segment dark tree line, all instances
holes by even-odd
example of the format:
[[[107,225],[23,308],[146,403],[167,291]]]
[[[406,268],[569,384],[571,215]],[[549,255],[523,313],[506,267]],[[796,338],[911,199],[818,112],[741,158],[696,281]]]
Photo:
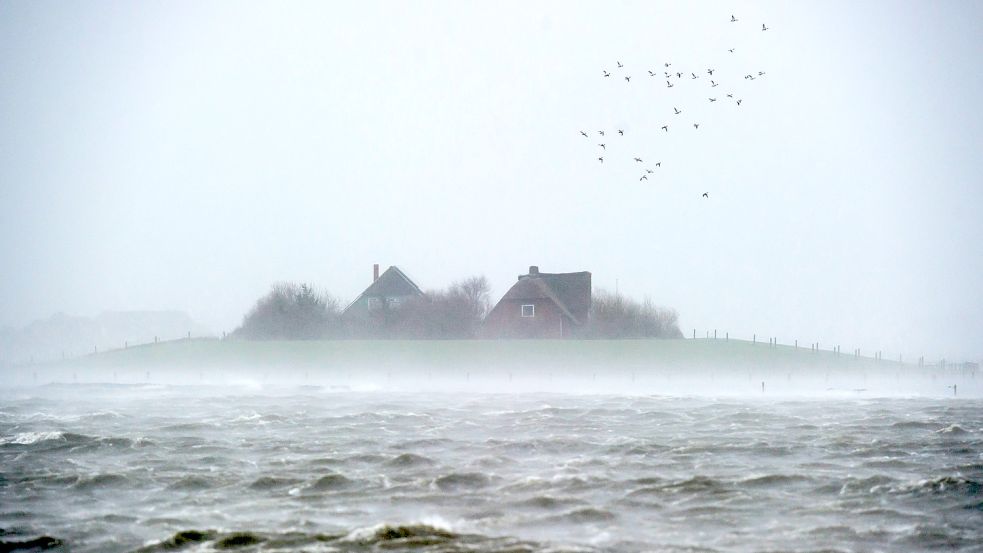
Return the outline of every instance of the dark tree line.
[[[489,286],[485,276],[475,276],[456,282],[446,289],[429,291],[422,297],[412,298],[396,307],[385,305],[380,309],[365,316],[343,317],[339,303],[328,294],[317,291],[308,284],[278,283],[248,312],[233,336],[249,339],[292,340],[346,338],[437,339],[463,339],[476,337],[480,324],[490,307]]]
[[[445,289],[428,291],[424,296],[410,299],[397,307],[384,306],[380,310],[358,317],[343,317],[338,300],[308,284],[278,283],[245,315],[242,325],[233,333],[234,337],[255,340],[307,340],[348,338],[361,339],[468,339],[477,337],[483,320],[490,310],[489,285],[485,276],[475,276],[456,282]],[[639,301],[597,289],[593,294],[589,320],[577,334],[584,339],[681,338],[677,314],[674,310],[657,307],[649,300]]]

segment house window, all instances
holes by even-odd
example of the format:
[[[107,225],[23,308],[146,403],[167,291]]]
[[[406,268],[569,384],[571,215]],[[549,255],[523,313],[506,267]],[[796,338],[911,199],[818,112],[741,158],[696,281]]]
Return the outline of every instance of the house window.
[[[535,305],[531,304],[526,304],[521,306],[521,317],[535,317]]]
[[[398,309],[401,303],[402,303],[402,299],[397,297],[386,298],[386,303],[388,308],[393,309]]]
[[[377,310],[381,308],[381,303],[380,298],[376,297],[368,297],[367,300],[367,309],[370,311]]]

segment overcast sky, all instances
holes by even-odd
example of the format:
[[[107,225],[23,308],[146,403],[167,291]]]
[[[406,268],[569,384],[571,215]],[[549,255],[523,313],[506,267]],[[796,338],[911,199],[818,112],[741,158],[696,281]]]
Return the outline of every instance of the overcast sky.
[[[476,273],[488,275],[496,300],[531,263],[548,272],[590,270],[595,285],[677,308],[685,335],[709,329],[811,343],[953,359],[983,357],[983,110],[981,2],[956,2],[572,3],[370,2],[0,2],[0,324],[16,326],[59,312],[88,316],[104,310],[181,309],[218,332],[234,328],[250,305],[277,280],[315,282],[346,303],[370,283],[372,263],[400,266],[427,290]],[[662,70],[686,72],[667,89]]]

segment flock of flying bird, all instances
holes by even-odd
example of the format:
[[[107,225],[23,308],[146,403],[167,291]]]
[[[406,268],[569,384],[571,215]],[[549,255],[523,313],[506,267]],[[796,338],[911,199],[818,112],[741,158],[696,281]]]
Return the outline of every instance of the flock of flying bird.
[[[672,69],[672,63],[666,61],[662,70],[658,71],[647,70],[648,77],[657,77],[665,79],[667,89],[674,89],[673,79],[695,81],[701,79],[701,75],[691,71],[687,72]],[[730,100],[737,106],[741,105],[743,99],[734,97],[734,92],[726,92],[723,99],[719,98],[719,94],[715,94],[712,90],[720,86],[713,77],[716,70],[712,68],[706,68],[706,73],[711,95],[707,97],[709,103],[715,103],[720,99],[724,101]],[[607,144],[604,140],[607,135],[605,130],[599,130],[595,132],[602,141],[596,144],[602,149],[602,154],[596,159],[603,164],[605,160],[604,155],[607,151]],[[644,166],[644,171],[638,181],[648,181],[648,176],[655,172],[651,167],[661,168],[661,160],[650,166]],[[767,75],[763,70],[745,74],[744,81],[752,81]],[[602,70],[603,79],[612,77],[612,71]],[[628,74],[622,74],[623,80],[630,85],[632,76]],[[645,164],[644,160],[638,156],[633,156],[634,163]],[[683,110],[673,106],[673,114],[677,116],[682,114]],[[590,139],[591,135],[581,129],[580,136]],[[669,132],[669,123],[660,126],[665,133]],[[729,22],[736,23],[741,21],[732,14]],[[624,65],[618,60],[617,65],[617,70],[625,70]],[[695,130],[699,130],[701,124],[693,121],[692,125]],[[625,134],[624,129],[617,129],[617,134],[622,138]],[[770,29],[766,24],[761,24],[761,31],[766,31]],[[709,192],[704,192],[701,197],[709,199]],[[734,54],[735,48],[729,48],[727,52]],[[689,79],[684,78],[689,72]]]

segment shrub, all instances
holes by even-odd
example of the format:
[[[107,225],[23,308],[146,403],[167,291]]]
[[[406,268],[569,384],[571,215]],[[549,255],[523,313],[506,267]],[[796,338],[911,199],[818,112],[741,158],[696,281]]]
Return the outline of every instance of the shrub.
[[[271,340],[275,339],[302,340],[318,339],[337,336],[340,331],[338,302],[324,292],[318,292],[311,284],[275,283],[270,292],[258,300],[254,307],[245,315],[242,324],[232,335],[253,340]]]
[[[594,291],[589,321],[583,331],[584,337],[616,339],[623,338],[681,338],[682,334],[678,326],[678,315],[675,310],[657,307],[647,298],[641,302],[599,289]]]

